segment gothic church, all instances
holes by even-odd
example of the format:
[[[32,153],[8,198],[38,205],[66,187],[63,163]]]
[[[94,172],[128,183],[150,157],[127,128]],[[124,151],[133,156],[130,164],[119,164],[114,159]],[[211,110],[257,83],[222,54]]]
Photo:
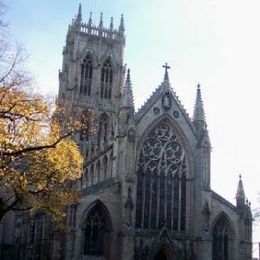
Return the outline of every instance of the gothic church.
[[[163,81],[141,108],[135,112],[130,74],[130,69],[126,70],[124,62],[125,32],[123,16],[118,28],[114,28],[113,18],[108,28],[103,25],[102,13],[98,25],[93,25],[91,13],[88,22],[82,22],[81,5],[78,13],[69,27],[63,52],[63,65],[58,77],[60,82],[58,100],[71,107],[76,113],[80,113],[88,126],[77,138],[79,145],[85,157],[84,173],[77,187],[83,193],[79,204],[69,207],[67,214],[67,223],[72,231],[58,241],[54,241],[47,250],[52,250],[47,259],[117,260],[252,260],[252,217],[250,206],[245,197],[242,181],[240,176],[236,198],[236,205],[232,204],[211,189],[210,168],[211,147],[204,112],[200,86],[197,87],[193,119],[190,118],[171,86],[168,76],[168,65],[164,66],[165,72]],[[42,259],[39,252],[37,257],[19,259]]]

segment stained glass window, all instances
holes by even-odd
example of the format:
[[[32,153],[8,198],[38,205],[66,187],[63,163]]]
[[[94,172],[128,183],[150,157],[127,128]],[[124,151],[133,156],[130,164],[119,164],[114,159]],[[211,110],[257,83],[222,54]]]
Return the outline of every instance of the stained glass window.
[[[187,170],[185,152],[171,126],[167,121],[161,121],[150,133],[145,139],[140,151],[138,162],[137,181],[136,221],[136,226],[138,227],[150,229],[155,229],[163,225],[167,225],[168,230],[174,230],[185,231],[186,212],[186,172]]]

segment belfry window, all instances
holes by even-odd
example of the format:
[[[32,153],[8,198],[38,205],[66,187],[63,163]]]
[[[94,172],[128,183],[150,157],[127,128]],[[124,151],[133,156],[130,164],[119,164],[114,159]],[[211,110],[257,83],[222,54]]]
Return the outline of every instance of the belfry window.
[[[83,61],[83,62],[81,65],[81,72],[80,89],[80,94],[82,94],[86,96],[90,96],[91,94],[92,76],[93,70],[93,66],[92,61],[90,55],[87,55]]]
[[[113,74],[113,72],[112,63],[110,58],[108,58],[104,63],[101,72],[101,92],[100,94],[101,98],[107,99],[111,99],[112,93]]]
[[[217,222],[214,227],[213,230],[213,260],[228,260],[229,258],[229,241],[230,239],[229,224],[226,219],[225,216],[222,216]]]
[[[186,176],[187,168],[185,152],[178,140],[176,135],[170,125],[167,121],[161,121],[150,133],[145,139],[141,149],[138,162],[137,181],[136,219],[136,226],[139,228],[156,229],[164,225],[166,225],[169,230],[185,231],[186,215]]]

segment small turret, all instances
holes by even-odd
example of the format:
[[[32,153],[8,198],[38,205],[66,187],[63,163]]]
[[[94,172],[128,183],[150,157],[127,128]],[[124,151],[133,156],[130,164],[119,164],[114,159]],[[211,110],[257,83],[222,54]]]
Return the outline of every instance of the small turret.
[[[243,186],[242,177],[243,176],[239,175],[239,179],[237,191],[236,196],[236,203],[238,208],[241,208],[245,206],[245,194]]]
[[[133,96],[132,85],[130,75],[130,69],[127,70],[127,75],[124,90],[122,104],[123,107],[132,108],[130,109],[133,110],[134,113],[134,101]]]

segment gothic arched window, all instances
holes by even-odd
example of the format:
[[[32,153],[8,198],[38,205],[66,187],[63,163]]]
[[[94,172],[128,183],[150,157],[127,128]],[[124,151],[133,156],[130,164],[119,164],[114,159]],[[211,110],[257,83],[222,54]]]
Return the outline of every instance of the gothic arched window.
[[[140,228],[156,229],[165,224],[169,230],[185,231],[186,215],[186,176],[187,168],[185,152],[171,126],[167,121],[162,121],[155,127],[145,139],[141,148],[138,162],[137,181],[136,219],[136,226]]]
[[[81,72],[80,89],[80,94],[87,95],[85,96],[90,96],[91,94],[92,76],[93,71],[93,67],[92,60],[89,54],[88,54],[83,61],[81,65]]]
[[[229,258],[229,249],[230,231],[229,224],[225,216],[222,216],[217,222],[214,227],[213,230],[213,260],[228,260]]]
[[[87,215],[84,230],[84,238],[83,253],[84,255],[103,256],[109,256],[109,251],[110,235],[111,225],[109,222],[110,219],[108,215],[105,211],[99,201],[95,206],[92,207]]]
[[[101,92],[100,94],[101,98],[107,99],[111,99],[112,91],[113,76],[113,72],[112,63],[110,58],[108,58],[104,63],[102,68],[101,71]]]
[[[98,145],[99,145],[104,142],[107,142],[108,138],[109,118],[107,114],[103,113],[100,117],[99,120],[98,137]]]

